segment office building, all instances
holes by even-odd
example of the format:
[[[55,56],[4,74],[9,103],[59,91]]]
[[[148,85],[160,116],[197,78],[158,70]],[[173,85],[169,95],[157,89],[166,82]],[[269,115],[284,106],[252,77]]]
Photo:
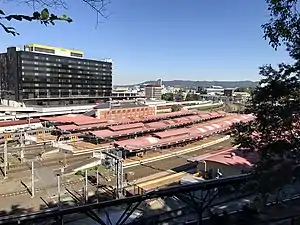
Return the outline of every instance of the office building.
[[[92,60],[84,58],[84,53],[80,51],[71,50],[35,44],[24,45],[22,50],[15,47],[8,48],[6,53],[0,53],[0,76],[1,98],[19,102],[23,102],[27,105],[61,105],[84,104],[93,103],[106,100],[110,98],[112,90],[112,64],[111,60]]]
[[[162,96],[162,87],[159,85],[151,84],[146,86],[145,87],[145,95],[146,99],[149,99],[160,100]]]

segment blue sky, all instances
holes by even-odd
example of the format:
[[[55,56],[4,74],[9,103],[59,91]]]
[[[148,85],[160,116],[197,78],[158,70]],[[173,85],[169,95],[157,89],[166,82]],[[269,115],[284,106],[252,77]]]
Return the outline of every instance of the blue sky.
[[[259,0],[112,0],[107,12],[111,14],[108,19],[102,19],[96,29],[96,14],[79,0],[69,0],[69,10],[58,10],[58,13],[66,13],[75,20],[72,24],[63,23],[46,27],[36,23],[12,23],[21,35],[17,37],[13,37],[0,31],[0,52],[4,51],[7,46],[15,45],[20,46],[27,43],[45,44],[60,47],[83,50],[86,57],[95,59],[112,58],[114,62],[113,80],[114,84],[126,84],[161,78],[165,80],[181,79],[198,80],[259,80],[258,67],[263,64],[276,64],[283,61],[289,61],[287,54],[282,50],[275,52],[262,37],[263,33],[260,27],[268,18],[265,1]],[[1,4],[0,6],[6,13],[30,13],[33,8],[23,5],[16,5],[11,3]]]

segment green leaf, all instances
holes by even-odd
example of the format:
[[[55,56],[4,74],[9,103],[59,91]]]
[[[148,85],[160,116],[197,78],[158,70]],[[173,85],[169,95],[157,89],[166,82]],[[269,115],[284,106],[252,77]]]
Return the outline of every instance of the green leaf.
[[[41,15],[40,16],[42,20],[47,20],[48,19],[50,14],[49,13],[48,9],[46,8],[41,11]]]
[[[74,21],[69,17],[65,20],[70,23]]]
[[[5,15],[4,11],[0,9],[0,15]]]

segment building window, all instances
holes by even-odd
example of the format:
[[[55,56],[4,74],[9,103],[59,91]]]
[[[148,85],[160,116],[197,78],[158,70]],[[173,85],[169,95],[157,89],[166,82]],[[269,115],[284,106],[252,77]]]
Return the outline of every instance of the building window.
[[[55,54],[55,51],[53,49],[49,49],[37,47],[33,48],[36,50],[34,51],[45,53],[51,54]]]
[[[72,52],[71,51],[71,56],[75,57],[79,57],[82,58],[83,56],[83,54]]]

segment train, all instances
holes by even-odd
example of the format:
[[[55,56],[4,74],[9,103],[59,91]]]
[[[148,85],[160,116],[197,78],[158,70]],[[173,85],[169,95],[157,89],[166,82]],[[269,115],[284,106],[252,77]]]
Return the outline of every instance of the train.
[[[51,134],[53,130],[54,129],[39,129],[35,130],[29,130],[21,132],[9,133],[1,133],[0,136],[0,143],[2,143],[6,141],[4,140],[11,141],[17,141],[21,139],[21,136],[25,137],[25,135],[30,136],[42,136],[47,134]]]
[[[0,133],[9,133],[20,132],[30,130],[40,129],[44,127],[43,126],[42,122],[38,119],[32,119],[28,120],[22,120],[8,121],[4,121],[0,122]]]

